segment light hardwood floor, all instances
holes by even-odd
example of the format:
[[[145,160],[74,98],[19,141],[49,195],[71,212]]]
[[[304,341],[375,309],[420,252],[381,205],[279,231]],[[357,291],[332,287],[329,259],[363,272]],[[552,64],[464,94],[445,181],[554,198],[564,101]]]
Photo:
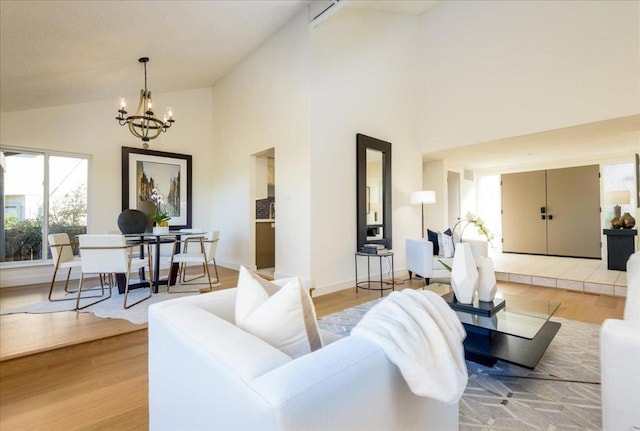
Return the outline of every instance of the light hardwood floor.
[[[136,325],[113,319],[100,319],[90,315],[71,313],[57,313],[49,315],[21,315],[0,317],[0,350],[5,351],[9,344],[14,351],[12,358],[0,361],[0,430],[144,430],[148,428],[147,361],[147,325]],[[499,286],[500,292],[562,302],[556,316],[598,324],[607,318],[621,318],[625,299],[501,282]],[[350,289],[314,298],[318,316],[323,316],[379,297],[380,293]],[[0,302],[13,305],[26,300],[22,294],[46,297],[46,285],[25,288],[0,290]],[[233,287],[237,280],[237,272],[220,268],[222,286],[217,289]],[[398,288],[421,288],[421,280],[404,281]],[[60,348],[49,350],[53,345]],[[26,354],[31,349],[35,354]]]

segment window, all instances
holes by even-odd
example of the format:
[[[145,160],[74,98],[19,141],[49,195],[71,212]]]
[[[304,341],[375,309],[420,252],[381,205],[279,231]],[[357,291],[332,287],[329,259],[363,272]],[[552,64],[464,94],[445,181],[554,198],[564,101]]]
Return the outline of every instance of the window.
[[[634,208],[636,208],[635,189],[635,176],[633,163],[622,163],[618,164],[603,165],[603,172],[605,199],[603,207],[603,211],[605,219],[605,226],[609,227],[609,221],[614,217],[614,210],[613,205],[616,204],[620,205],[622,214],[626,212],[633,214]],[[627,192],[622,201],[609,203],[609,199],[607,195],[610,191]]]
[[[87,219],[87,195],[88,157],[64,155],[40,151],[14,150],[3,148],[1,152],[2,166],[0,170],[2,194],[2,224],[4,228],[0,233],[0,262],[40,261],[51,257],[46,239],[48,234],[66,232],[73,243],[79,234],[86,233]]]

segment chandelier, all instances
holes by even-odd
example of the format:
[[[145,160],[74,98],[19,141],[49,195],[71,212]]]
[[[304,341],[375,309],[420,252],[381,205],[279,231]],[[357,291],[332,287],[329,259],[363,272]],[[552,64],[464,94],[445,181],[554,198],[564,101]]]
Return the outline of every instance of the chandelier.
[[[120,98],[120,107],[116,118],[121,126],[128,125],[130,132],[136,137],[143,141],[143,148],[149,148],[148,142],[158,137],[161,132],[165,132],[171,127],[174,122],[173,116],[171,108],[167,108],[163,120],[156,118],[152,108],[151,92],[147,88],[147,72],[146,65],[149,60],[149,57],[142,57],[138,61],[144,65],[144,89],[140,91],[139,103],[135,115],[127,116],[126,105],[126,98]]]

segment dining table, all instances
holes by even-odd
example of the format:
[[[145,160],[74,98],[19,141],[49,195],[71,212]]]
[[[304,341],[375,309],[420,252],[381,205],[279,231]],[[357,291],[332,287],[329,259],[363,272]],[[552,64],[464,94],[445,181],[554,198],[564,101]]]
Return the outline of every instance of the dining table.
[[[130,234],[124,234],[128,244],[133,245],[140,244],[140,257],[144,259],[145,253],[145,244],[151,244],[155,249],[155,254],[153,262],[152,275],[152,280],[146,280],[143,267],[139,271],[140,282],[134,283],[130,283],[128,288],[133,289],[142,287],[146,287],[151,283],[153,293],[158,293],[160,285],[174,285],[178,274],[178,264],[174,262],[171,274],[171,281],[167,278],[160,278],[161,250],[161,245],[164,244],[174,243],[174,252],[178,254],[182,236],[204,236],[207,232],[191,229],[182,229],[180,230],[170,230],[167,232],[149,232]],[[124,274],[116,274],[117,285],[119,293],[123,294],[126,280]]]

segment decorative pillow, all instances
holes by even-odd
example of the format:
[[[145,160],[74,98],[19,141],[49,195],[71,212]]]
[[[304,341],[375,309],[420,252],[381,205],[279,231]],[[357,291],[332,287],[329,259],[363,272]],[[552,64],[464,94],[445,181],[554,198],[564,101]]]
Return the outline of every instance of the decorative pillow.
[[[444,253],[443,251],[443,257],[448,258],[453,257],[454,251],[453,239],[450,235],[444,234],[442,236]]]
[[[281,287],[254,274],[241,265],[238,283],[235,316],[236,325],[294,358],[298,357],[316,350],[322,347],[314,307],[308,292],[302,288],[299,279],[293,278]]]
[[[439,249],[438,232],[433,231],[429,229],[427,229],[427,240],[433,243],[433,255],[439,255],[440,251]]]
[[[439,251],[438,256],[440,257],[444,257],[444,250],[443,237],[443,233],[439,232],[438,233],[438,237]]]

